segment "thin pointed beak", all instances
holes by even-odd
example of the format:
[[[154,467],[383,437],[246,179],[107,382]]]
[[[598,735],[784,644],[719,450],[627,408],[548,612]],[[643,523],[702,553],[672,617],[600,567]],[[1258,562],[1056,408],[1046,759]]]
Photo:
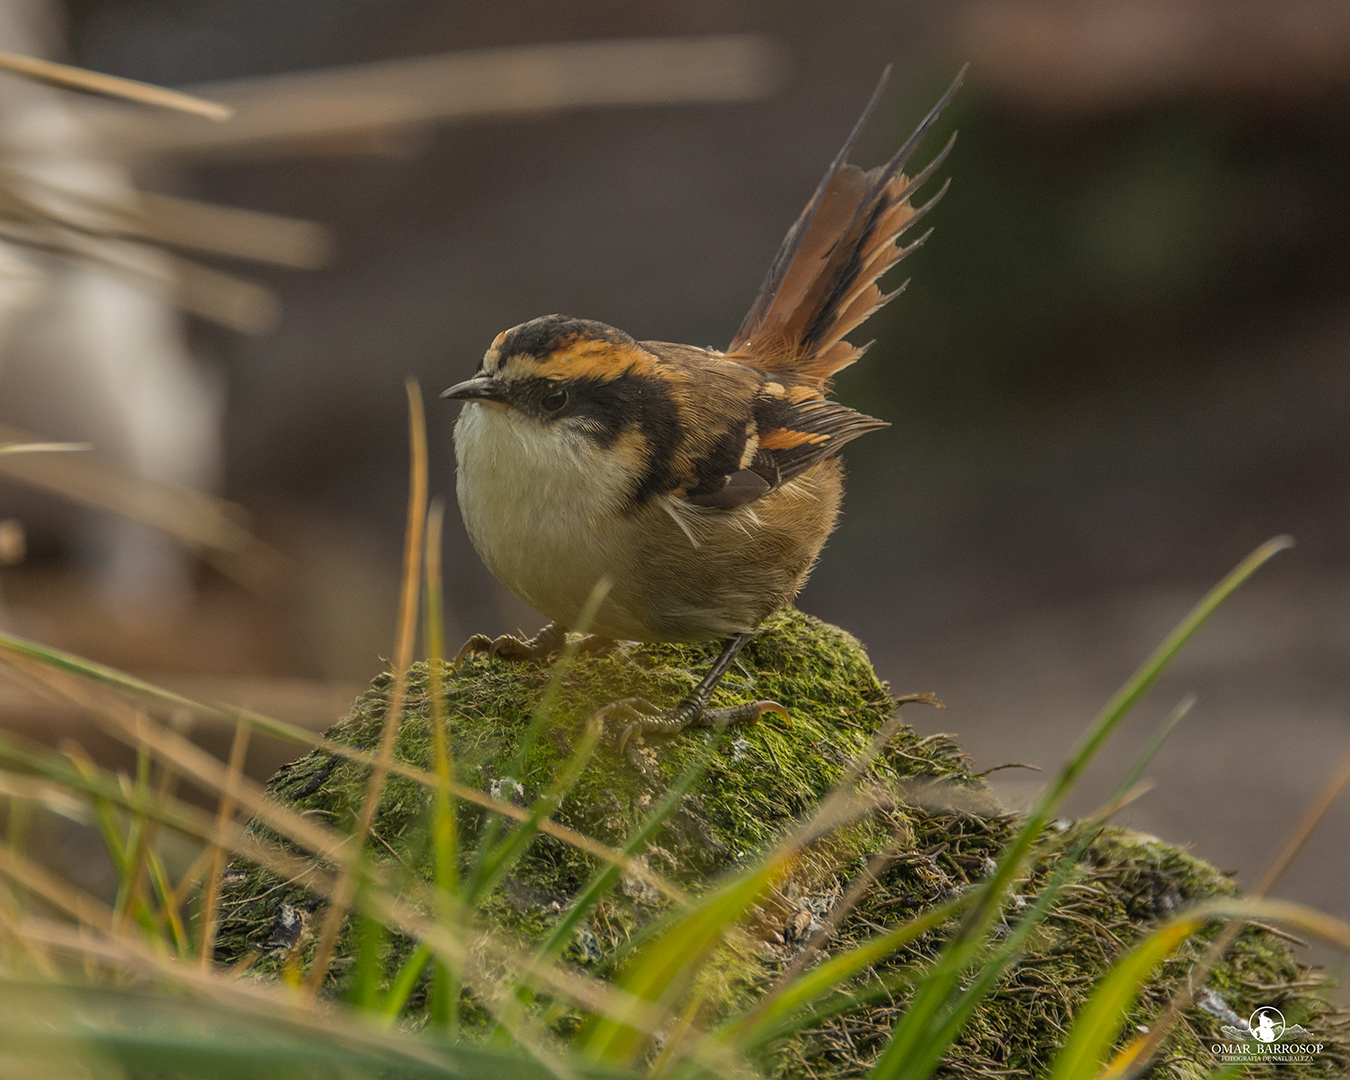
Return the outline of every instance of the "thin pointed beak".
[[[455,385],[444,391],[440,396],[445,399],[465,401],[489,401],[500,402],[505,400],[505,388],[496,380],[487,376],[479,376]]]

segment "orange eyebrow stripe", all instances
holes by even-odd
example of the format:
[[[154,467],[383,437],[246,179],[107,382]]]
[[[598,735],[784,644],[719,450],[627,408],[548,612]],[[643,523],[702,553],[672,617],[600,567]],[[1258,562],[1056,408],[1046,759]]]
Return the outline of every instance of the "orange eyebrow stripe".
[[[643,350],[631,345],[616,345],[606,342],[589,340],[558,350],[547,359],[544,366],[556,368],[559,373],[569,378],[587,378],[610,380],[629,373],[644,375],[653,373],[654,366],[651,356]]]
[[[788,450],[806,444],[815,445],[829,440],[831,436],[821,433],[812,433],[795,431],[783,428],[776,428],[760,433],[759,448],[766,450]]]

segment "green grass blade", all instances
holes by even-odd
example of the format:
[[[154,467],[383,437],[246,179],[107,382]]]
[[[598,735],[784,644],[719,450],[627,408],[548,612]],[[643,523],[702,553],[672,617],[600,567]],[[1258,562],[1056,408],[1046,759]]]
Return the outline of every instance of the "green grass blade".
[[[518,784],[529,755],[540,733],[551,716],[565,677],[580,648],[580,640],[568,640],[554,664],[548,681],[528,724],[517,743],[516,752],[505,773],[506,777]],[[500,814],[494,813],[489,815],[481,828],[476,846],[477,857],[466,895],[470,899],[485,895],[484,878],[495,870],[503,849],[499,848],[498,841],[503,824]],[[585,634],[610,588],[609,579],[602,579],[592,590],[578,620],[578,632]]]
[[[760,1014],[731,1020],[719,1035],[744,1051],[768,1041],[768,1032],[774,1031],[773,1037],[779,1037],[788,1018],[838,991],[846,982],[941,924],[974,899],[967,895],[950,900],[861,945],[823,961],[788,984],[773,1003]]]
[[[551,672],[549,680],[532,715],[530,722],[518,743],[515,756],[506,773],[511,779],[519,781],[530,753],[545,723],[552,717],[557,698],[561,691],[564,679],[580,649],[580,638],[566,642]],[[601,579],[591,591],[573,630],[582,635],[588,633],[592,623],[611,586],[608,579]]]
[[[121,922],[126,918],[128,910],[134,910],[138,894],[144,850],[149,823],[144,813],[133,813],[123,846],[125,854],[121,864],[117,866],[119,882],[113,910],[115,921]],[[144,747],[138,747],[136,760],[135,801],[144,806],[150,803],[149,785],[150,755]]]
[[[606,863],[591,879],[535,954],[535,964],[549,964],[559,960],[576,928],[594,907],[621,880],[622,870],[616,863]],[[685,794],[702,775],[722,741],[720,736],[709,741],[700,756],[669,789],[661,801],[626,841],[621,852],[626,858],[639,854],[659,827],[678,806]],[[535,988],[524,983],[515,991],[519,1006],[506,1015],[512,1019],[535,1000]],[[506,1030],[499,1025],[493,1039],[502,1037]],[[539,1022],[546,1025],[552,1017],[547,1012]]]
[[[629,963],[615,983],[630,995],[634,1007],[647,1002],[668,1013],[678,1004],[678,997],[695,979],[705,962],[723,942],[725,933],[787,872],[804,849],[821,838],[873,811],[879,805],[875,793],[854,791],[837,787],[812,816],[755,865],[739,871],[676,917],[661,923],[660,930]],[[648,1038],[619,1014],[594,1019],[578,1040],[584,1054],[599,1060],[629,1062],[635,1059]]]
[[[780,1040],[822,1023],[833,1017],[878,1003],[893,1004],[895,999],[911,989],[913,985],[924,974],[918,967],[898,968],[865,984],[843,988],[820,997],[796,1013],[785,1017],[778,1024],[757,1029],[755,1040],[738,1044],[739,1051],[748,1056]]]
[[[178,708],[184,708],[196,713],[212,712],[216,710],[112,668],[63,651],[38,644],[11,634],[0,632],[0,653],[7,652],[80,677],[89,681]]]
[[[203,1002],[125,990],[0,979],[0,1043],[8,1055],[41,1062],[64,1076],[76,1063],[98,1080],[137,1076],[186,1076],[227,1080],[294,1080],[298,1077],[340,1076],[358,1080],[386,1080],[555,1080],[557,1073],[520,1053],[448,1045],[437,1041],[369,1028],[355,1015],[338,1011],[330,1021],[291,1019],[282,1005],[276,1018],[241,1012],[216,1001]],[[569,1071],[582,1080],[636,1080],[635,1074],[577,1064]]]
[[[779,850],[755,869],[741,875],[710,894],[644,950],[618,980],[618,985],[637,999],[653,1003],[688,984],[721,941],[725,930],[736,924],[743,915],[789,867],[792,855]],[[621,1015],[598,1017],[584,1034],[581,1043],[582,1054],[593,1060],[626,1063],[634,1060],[647,1039]]]
[[[379,1007],[380,1012],[392,1019],[401,1011],[429,962],[435,962],[440,966],[439,961],[433,961],[433,955],[428,945],[422,944],[417,947],[400,968]]]
[[[353,969],[352,981],[347,997],[355,1007],[370,1010],[380,1009],[380,984],[383,973],[381,954],[387,935],[387,929],[377,920],[361,912],[353,916],[355,923]]]
[[[983,962],[973,982],[958,996],[933,1033],[907,1065],[907,1075],[929,1076],[984,998],[992,991],[1001,976],[1020,954],[1023,944],[1034,928],[1040,924],[1077,869],[1081,858],[1100,832],[1104,820],[1093,824],[1089,821],[1068,851],[1061,853],[1055,872],[995,953]],[[1111,808],[1126,797],[1172,732],[1193,706],[1195,699],[1189,695],[1173,711],[1153,735],[1121,779],[1106,806]]]
[[[479,867],[471,887],[466,893],[466,902],[472,905],[487,896],[525,853],[538,835],[540,822],[554,813],[581,775],[599,745],[601,732],[597,726],[591,726],[585,733],[545,791],[531,806],[528,817],[522,821],[503,839],[481,857]]]
[[[576,928],[598,901],[604,897],[620,880],[623,871],[617,864],[609,863],[602,867],[577,897],[537,953],[537,958],[542,961],[556,960],[562,953]],[[640,853],[657,830],[676,809],[684,796],[703,774],[713,751],[721,740],[710,743],[709,750],[674,783],[661,801],[628,839],[620,852],[630,858]]]
[[[1350,924],[1295,902],[1262,899],[1231,897],[1208,900],[1177,916],[1147,936],[1120,960],[1099,984],[1077,1018],[1066,1043],[1052,1065],[1048,1080],[1073,1080],[1096,1077],[1124,1024],[1127,1013],[1139,996],[1151,970],[1184,940],[1207,922],[1226,919],[1258,920],[1286,925],[1350,952]]]
[[[1108,1051],[1118,1038],[1125,1022],[1126,1015],[1138,999],[1152,971],[1191,935],[1204,925],[1205,919],[1190,917],[1174,921],[1150,934],[1121,959],[1100,982],[1076,1019],[1064,1045],[1052,1064],[1048,1080],[1092,1080],[1101,1069]]]
[[[432,849],[433,881],[442,894],[451,896],[459,894],[459,869],[457,804],[450,789],[454,766],[444,687],[445,652],[441,551],[445,503],[438,497],[431,502],[426,527],[424,626],[433,740],[433,768],[437,781],[433,796]],[[433,1029],[448,1032],[457,1025],[460,974],[438,959],[434,963],[429,1005],[429,1023]],[[413,971],[413,962],[423,950],[419,948],[392,985],[385,1006],[396,1002],[395,1013],[400,1009],[421,970]],[[437,918],[442,921],[450,917],[443,904]]]
[[[170,931],[170,939],[179,957],[187,957],[191,952],[191,944],[173,896],[173,887],[162,857],[157,849],[152,847],[147,854],[147,868],[153,888],[162,913]],[[153,925],[157,927],[159,923],[158,917]]]
[[[1222,1066],[1209,1074],[1208,1080],[1230,1080],[1240,1076],[1247,1071],[1247,1063],[1234,1062]]]
[[[309,747],[320,745],[321,737],[302,727],[231,705],[205,703],[188,698],[108,666],[4,632],[0,632],[0,657],[7,653],[80,678],[92,683],[136,698],[187,711],[198,717],[227,725],[232,729],[242,720],[253,726],[257,732],[288,742]]]
[[[1154,683],[1175,656],[1224,601],[1270,558],[1293,543],[1288,537],[1278,537],[1260,546],[1202,598],[1099,712],[1054,782],[1046,789],[1005,853],[958,933],[950,940],[896,1027],[891,1040],[869,1076],[874,1080],[915,1080],[928,1074],[910,1070],[910,1063],[918,1060],[920,1047],[934,1035],[962,975],[983,950],[982,942],[1025,864],[1032,847],[1082,773],[1132,707]]]

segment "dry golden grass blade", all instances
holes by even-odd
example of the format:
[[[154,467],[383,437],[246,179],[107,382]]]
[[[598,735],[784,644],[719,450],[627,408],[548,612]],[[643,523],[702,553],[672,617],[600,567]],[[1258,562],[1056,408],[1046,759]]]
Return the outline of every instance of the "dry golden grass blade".
[[[240,522],[244,512],[235,505],[193,489],[145,477],[128,468],[92,454],[16,454],[0,454],[0,473],[96,508],[114,512],[165,531],[226,574],[252,590],[265,594],[276,590],[289,574],[289,559],[251,534]],[[7,425],[0,425],[0,443],[29,444],[41,442],[37,437]]]
[[[281,982],[233,977],[216,969],[205,971],[159,952],[134,937],[89,932],[67,923],[28,916],[12,922],[10,929],[27,941],[53,947],[83,959],[93,960],[114,971],[138,973],[190,991],[202,997],[268,1017],[279,1015],[321,1034],[345,1040],[354,1034],[350,1015],[311,1003]],[[622,1010],[634,1023],[654,1033],[657,1018],[652,1009],[605,984],[552,968],[547,982],[553,990],[590,1010]],[[500,965],[490,972],[489,967],[512,961],[489,937],[474,944],[483,946],[484,955],[467,969],[482,1000],[487,1004],[503,993]],[[430,1054],[429,1044],[381,1035],[374,1027],[361,1026],[359,1038],[364,1042],[382,1042],[412,1055]],[[551,1066],[556,1060],[548,1048],[523,1030],[517,1032],[523,1046],[542,1062]],[[452,938],[432,926],[425,939],[436,954],[445,955]],[[391,921],[399,920],[397,911],[386,912]],[[579,988],[580,995],[568,993]]]
[[[200,860],[204,862],[211,846],[220,847],[279,875],[295,881],[324,897],[331,892],[334,876],[307,858],[246,832],[243,824],[233,819],[209,814],[192,805],[173,799],[162,799],[157,806],[137,803],[125,790],[110,791],[105,784],[98,797],[106,798],[125,809],[136,811],[178,832],[205,842],[208,846]],[[81,784],[66,784],[52,779],[40,781],[4,773],[10,796],[61,805],[67,800],[84,801],[91,791],[100,792],[97,781],[102,771],[75,746],[66,752],[83,778]],[[306,833],[304,816],[287,812],[281,816],[300,827],[289,831]],[[183,771],[188,774],[192,770],[185,762]],[[194,872],[190,870],[184,880],[192,879]]]
[[[132,156],[255,156],[361,145],[371,134],[428,127],[434,123],[595,107],[757,100],[779,88],[785,68],[781,49],[763,34],[724,35],[551,43],[397,59],[335,69],[231,81],[198,87],[198,91],[232,104],[237,112],[231,125],[209,128],[161,117],[153,124],[130,110],[109,105],[85,106],[80,113],[114,150]]]
[[[50,192],[78,205],[24,201],[12,188],[0,187],[0,239],[31,250],[78,259],[126,273],[150,287],[157,295],[166,291],[186,310],[237,331],[252,334],[269,332],[279,320],[279,303],[272,292],[254,282],[164,254],[149,256],[143,225],[127,207],[94,205],[67,192]]]
[[[478,930],[473,913],[424,883],[406,883],[400,896],[391,890],[376,870],[362,896],[365,907],[391,928],[427,945],[439,959],[455,964],[475,996],[495,1014],[499,1003],[508,1006],[514,1002],[502,980],[502,972],[510,968],[551,994],[597,1013],[623,1015],[627,1023],[650,1036],[660,1029],[666,1016],[661,1010],[603,982],[568,971],[523,952],[490,930]],[[165,824],[216,844],[331,901],[338,879],[309,860],[244,832],[240,824],[177,802],[159,808]],[[62,883],[29,871],[13,859],[0,870],[18,869],[13,876],[89,927],[117,934],[108,908]],[[197,963],[174,963],[156,954],[153,971],[188,989],[202,989],[202,973]],[[139,951],[128,960],[134,967],[147,959],[132,927],[126,937],[90,945],[83,955],[129,959],[124,945]],[[284,833],[304,832],[302,816],[285,812],[271,823]],[[452,918],[442,926],[424,912],[447,909]],[[194,772],[193,763],[168,754],[187,776]],[[523,1029],[515,1032],[523,1044],[533,1046],[533,1036]],[[512,1024],[511,1010],[503,1008],[502,1023]],[[547,1050],[539,1045],[536,1055],[547,1060]],[[151,726],[142,726],[142,736],[152,735]],[[293,819],[289,829],[285,817]]]
[[[1118,796],[1109,800],[1083,819],[1084,822],[1104,822],[1108,821],[1134,802],[1141,798],[1154,788],[1155,782],[1147,778],[1136,782]]]
[[[318,945],[306,982],[307,993],[316,996],[326,974],[338,935],[354,899],[364,847],[383,794],[402,716],[408,671],[411,666],[416,634],[428,498],[428,459],[424,410],[420,387],[412,376],[406,379],[410,430],[410,483],[401,592],[394,664],[394,681],[385,717],[379,752],[353,832],[357,842],[349,846],[337,889],[326,913]]]
[[[0,237],[16,245],[103,265],[141,279],[157,293],[167,291],[182,309],[241,333],[259,334],[271,331],[280,319],[280,304],[272,291],[256,283],[194,262],[160,253],[149,259],[142,241],[149,239],[133,214],[121,209],[117,221],[97,227],[52,215],[33,221],[0,220]]]
[[[29,442],[31,443],[10,443],[0,444],[0,455],[47,452],[80,452],[92,450],[92,445],[87,443]]]
[[[64,88],[202,116],[219,122],[230,119],[234,112],[230,106],[193,95],[138,81],[113,76],[34,57],[0,51],[0,68],[46,83]]]
[[[326,261],[329,244],[326,231],[315,223],[165,196],[143,195],[140,201],[108,199],[43,181],[0,164],[0,239],[34,250],[71,257],[116,269],[144,282],[158,293],[167,291],[183,309],[242,333],[267,333],[278,324],[281,306],[273,292],[257,283],[183,259],[149,252],[147,245],[162,243],[302,268],[312,268]]]
[[[442,926],[415,906],[382,888],[373,888],[363,899],[386,925],[426,944],[439,958],[456,964],[463,972],[465,981],[494,1013],[494,1020],[501,1019],[508,1011],[495,1009],[496,1003],[514,1003],[514,980],[502,980],[502,964],[510,967],[517,976],[530,976],[547,992],[569,1000],[599,1015],[623,1015],[625,1022],[651,1035],[661,1029],[667,1016],[658,1003],[646,1002],[611,984],[548,962],[543,962],[504,943],[500,934],[488,932],[474,939],[469,947],[450,932],[448,922]]]
[[[128,854],[127,866],[122,872],[122,886],[125,896],[119,900],[119,928],[124,929],[132,925],[135,912],[144,892],[155,836],[156,822],[146,815],[136,814],[131,834],[135,839]],[[154,765],[152,756],[138,754],[136,787],[139,792],[143,785],[147,792]],[[162,803],[177,775],[173,770],[161,768],[161,778],[156,802]],[[142,723],[149,720],[139,709],[138,718]],[[128,786],[132,783],[129,778],[120,775],[119,779]]]
[[[331,237],[328,229],[315,222],[167,195],[142,192],[139,197],[144,238],[159,243],[300,269],[315,269],[326,265],[331,255]]]
[[[278,1019],[320,1042],[350,1048],[358,1054],[380,1053],[382,1066],[400,1073],[399,1062],[415,1061],[431,1068],[419,1071],[463,1075],[453,1055],[447,1061],[445,1044],[411,1037],[403,1033],[386,1033],[354,1018],[349,1010],[309,1006],[282,984],[271,984],[214,973],[205,974],[152,952],[135,939],[93,939],[63,923],[30,917],[16,923],[26,943],[41,943],[96,963],[114,974],[133,972],[149,979],[181,986],[197,996],[219,1004],[224,1018],[237,1020],[242,1013],[267,1022],[269,1032]],[[521,1046],[562,1080],[575,1076],[554,1050],[522,1032]],[[372,1063],[366,1057],[356,1071],[364,1075]]]
[[[444,1064],[434,1048],[418,1040],[385,1036],[367,1027],[353,1027],[350,1015],[306,1005],[285,984],[230,977],[214,971],[203,973],[191,966],[162,955],[133,938],[92,936],[66,923],[29,916],[19,920],[14,928],[23,938],[92,961],[113,972],[137,974],[183,988],[203,998],[264,1019],[282,1019],[312,1033],[340,1043],[384,1046],[405,1056],[434,1064]]]
[[[148,192],[112,197],[40,178],[17,168],[0,165],[0,225],[15,242],[57,249],[73,242],[67,233],[93,240],[161,243],[301,269],[313,269],[325,264],[331,252],[330,232],[321,224],[291,217]]]
[[[156,918],[156,931],[162,933],[168,924],[168,905],[181,912],[193,891],[197,888],[208,868],[217,846],[209,841],[193,861],[174,887],[169,899],[169,903]]]
[[[1277,884],[1331,808],[1350,784],[1350,751],[1347,751],[1332,774],[1312,802],[1266,870],[1252,893],[1257,897],[1263,897]]]

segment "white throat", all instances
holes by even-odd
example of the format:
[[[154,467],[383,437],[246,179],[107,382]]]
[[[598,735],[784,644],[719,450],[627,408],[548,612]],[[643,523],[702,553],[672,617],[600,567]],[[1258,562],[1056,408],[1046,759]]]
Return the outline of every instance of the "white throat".
[[[618,454],[602,451],[590,439],[560,423],[545,425],[507,406],[467,401],[455,428],[458,503],[471,541],[489,569],[518,596],[551,618],[573,625],[595,583],[612,569],[614,552],[607,540],[607,522],[622,518],[622,505],[632,487],[636,465]]]

